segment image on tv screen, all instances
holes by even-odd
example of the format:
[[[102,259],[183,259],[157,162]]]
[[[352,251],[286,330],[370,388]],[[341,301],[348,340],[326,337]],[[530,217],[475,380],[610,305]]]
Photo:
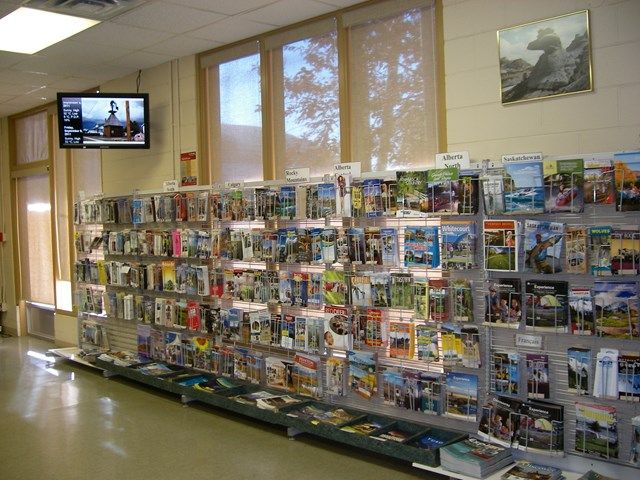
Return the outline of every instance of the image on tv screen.
[[[105,97],[61,97],[62,131],[61,144],[68,146],[82,145],[86,147],[117,146],[127,147],[136,146],[144,147],[146,131],[144,98]]]

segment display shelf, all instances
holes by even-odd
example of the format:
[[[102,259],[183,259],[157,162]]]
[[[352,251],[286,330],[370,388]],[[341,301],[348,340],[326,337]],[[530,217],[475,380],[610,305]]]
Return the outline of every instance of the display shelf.
[[[416,468],[438,474],[452,479],[461,480],[478,480],[478,478],[462,474],[451,472],[439,466],[435,467],[414,462],[412,466]],[[514,466],[510,465],[489,476],[483,478],[483,480],[501,480],[501,476]],[[563,469],[563,475],[566,480],[576,480],[582,475],[577,473],[565,471]]]
[[[100,370],[104,370],[97,365],[85,359],[81,349],[77,347],[67,347],[65,348],[58,348],[50,349],[47,351],[56,356],[66,360],[81,364],[85,366]]]

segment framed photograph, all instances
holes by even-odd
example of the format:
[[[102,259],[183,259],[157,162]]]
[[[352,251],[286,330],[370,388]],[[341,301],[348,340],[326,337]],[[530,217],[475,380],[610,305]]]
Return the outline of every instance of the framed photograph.
[[[497,31],[501,82],[501,97],[503,105],[563,95],[593,91],[588,10],[584,10]]]

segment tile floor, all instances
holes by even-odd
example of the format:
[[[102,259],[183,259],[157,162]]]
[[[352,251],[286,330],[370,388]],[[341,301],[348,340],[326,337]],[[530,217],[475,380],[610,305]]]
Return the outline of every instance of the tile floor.
[[[289,441],[284,429],[261,424],[205,406],[182,406],[178,398],[122,379],[104,379],[100,372],[65,362],[52,365],[32,355],[45,353],[53,345],[34,338],[0,338],[0,480],[147,479],[225,478],[261,480],[293,478],[297,480],[404,479],[430,478],[406,464],[305,436]]]

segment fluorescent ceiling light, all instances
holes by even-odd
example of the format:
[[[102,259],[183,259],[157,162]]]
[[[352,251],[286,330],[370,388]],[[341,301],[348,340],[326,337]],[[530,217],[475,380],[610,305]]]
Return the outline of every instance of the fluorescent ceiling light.
[[[0,50],[19,53],[32,54],[41,50],[99,23],[99,21],[22,7],[0,19]]]

